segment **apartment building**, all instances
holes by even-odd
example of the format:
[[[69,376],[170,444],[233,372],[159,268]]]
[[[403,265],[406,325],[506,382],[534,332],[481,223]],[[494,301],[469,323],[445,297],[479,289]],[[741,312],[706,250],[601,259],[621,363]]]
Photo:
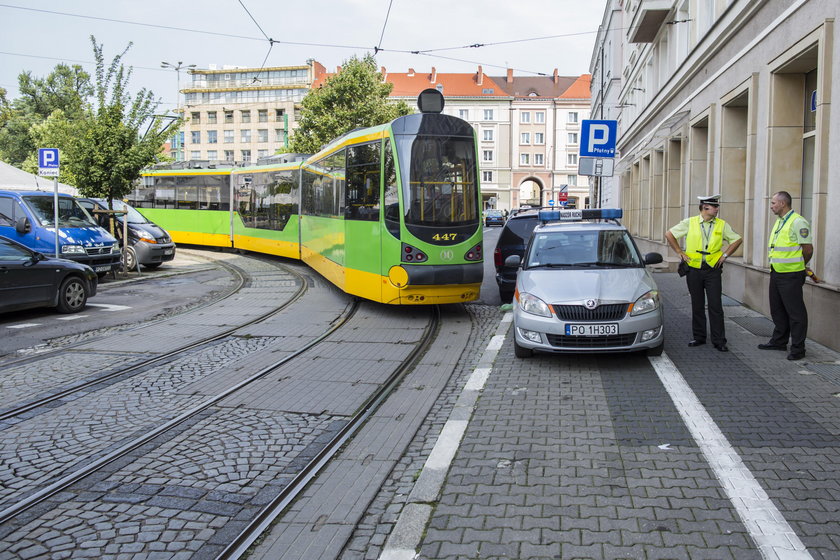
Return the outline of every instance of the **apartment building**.
[[[272,155],[279,149],[288,145],[290,131],[296,127],[299,104],[319,75],[324,72],[324,67],[311,59],[306,65],[257,69],[236,67],[197,69],[190,70],[191,84],[183,90],[185,101],[182,110],[185,118],[180,149],[184,159],[245,163],[255,163],[261,157]]]
[[[824,284],[805,283],[805,296],[810,318],[809,336],[835,349],[840,348],[840,332],[835,326],[840,307],[840,253],[827,241],[840,235],[840,197],[835,184],[840,160],[840,143],[831,134],[840,129],[840,113],[830,110],[835,98],[840,102],[840,91],[833,78],[833,62],[840,54],[840,43],[834,38],[835,22],[840,13],[840,2],[825,0],[608,0],[592,61],[593,113],[614,115],[619,123],[617,171],[603,198],[625,209],[625,221],[645,251],[657,250],[676,262],[663,237],[667,228],[697,211],[697,196],[722,193],[721,216],[745,237],[741,250],[728,260],[724,280],[724,293],[769,316],[767,292],[769,277],[767,245],[774,217],[769,210],[769,198],[780,189],[792,193],[795,209],[811,221],[815,252],[810,264]]]

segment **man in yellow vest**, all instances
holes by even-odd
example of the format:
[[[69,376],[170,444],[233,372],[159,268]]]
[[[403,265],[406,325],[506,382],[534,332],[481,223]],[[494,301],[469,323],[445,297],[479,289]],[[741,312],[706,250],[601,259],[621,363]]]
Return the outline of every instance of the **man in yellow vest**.
[[[806,219],[792,210],[792,197],[787,191],[779,191],[772,196],[770,207],[777,219],[770,233],[769,245],[769,261],[771,269],[769,291],[771,316],[774,323],[774,330],[769,343],[757,345],[761,349],[774,350],[787,350],[788,338],[792,342],[787,360],[799,360],[805,356],[805,340],[807,333],[807,312],[803,297],[803,287],[807,274],[807,265],[813,254],[813,248],[810,225]]]
[[[727,353],[728,349],[725,333],[722,300],[722,267],[727,258],[741,245],[743,239],[723,220],[718,218],[720,195],[698,197],[700,214],[683,220],[665,233],[665,237],[671,248],[680,255],[682,261],[688,264],[687,283],[691,298],[692,312],[692,329],[693,337],[688,346],[693,347],[705,344],[707,335],[705,306],[708,298],[709,325],[712,343],[717,350]],[[685,251],[681,249],[677,240],[686,236]],[[727,248],[723,249],[723,242],[727,242]]]

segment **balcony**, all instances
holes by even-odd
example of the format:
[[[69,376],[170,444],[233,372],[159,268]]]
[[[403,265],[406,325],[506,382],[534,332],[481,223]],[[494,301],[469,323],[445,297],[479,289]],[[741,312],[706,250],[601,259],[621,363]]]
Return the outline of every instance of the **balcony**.
[[[651,43],[654,39],[671,11],[673,4],[673,0],[642,0],[635,14],[634,14],[629,32],[629,43]]]

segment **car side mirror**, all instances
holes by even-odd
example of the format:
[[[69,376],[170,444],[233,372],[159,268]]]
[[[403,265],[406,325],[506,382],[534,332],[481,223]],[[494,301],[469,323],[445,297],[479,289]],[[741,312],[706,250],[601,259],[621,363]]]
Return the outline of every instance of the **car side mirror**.
[[[649,265],[658,264],[663,262],[663,258],[661,254],[654,252],[645,254],[644,259],[644,264]]]
[[[506,258],[504,262],[505,266],[514,268],[518,268],[521,263],[521,257],[518,255],[511,255]]]
[[[28,217],[22,215],[16,222],[15,227],[16,231],[20,234],[25,234],[31,232],[31,223]]]

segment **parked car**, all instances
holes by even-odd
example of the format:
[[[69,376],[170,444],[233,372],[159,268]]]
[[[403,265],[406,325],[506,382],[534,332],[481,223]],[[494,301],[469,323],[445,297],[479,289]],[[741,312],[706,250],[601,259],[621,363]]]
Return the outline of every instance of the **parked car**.
[[[593,209],[589,210],[544,210],[540,212],[540,224],[535,228],[524,257],[513,255],[507,258],[506,266],[522,266],[517,276],[513,314],[515,355],[520,358],[529,357],[534,351],[549,352],[620,352],[644,350],[653,355],[662,354],[664,338],[662,305],[656,283],[645,265],[661,263],[663,258],[658,252],[641,255],[630,233],[618,221],[622,213],[620,209]]]
[[[74,313],[84,309],[88,298],[96,295],[98,276],[90,266],[65,259],[50,258],[8,238],[0,236],[0,312],[5,312],[38,307],[55,307],[60,313]]]
[[[512,299],[514,292],[518,267],[505,266],[505,260],[512,255],[523,256],[532,232],[539,221],[538,210],[527,210],[518,212],[509,216],[498,239],[494,254],[494,263],[496,270],[496,279],[501,299],[506,302]]]
[[[489,227],[492,225],[504,226],[505,222],[505,217],[503,212],[499,210],[488,210],[485,215],[485,227]]]
[[[121,210],[127,206],[128,240],[128,250],[122,240],[124,215],[116,215],[115,224],[115,234],[123,246],[125,253],[125,265],[128,270],[135,270],[138,263],[147,268],[157,268],[163,263],[174,259],[176,247],[168,233],[162,228],[149,220],[131,206],[121,201],[113,201],[114,210]],[[82,206],[95,216],[101,226],[109,229],[109,219],[108,214],[97,212],[103,210],[108,210],[108,200],[91,198],[83,198],[78,200]]]
[[[0,190],[0,235],[17,242],[34,251],[49,256],[64,258],[88,265],[102,278],[109,272],[118,270],[121,265],[121,253],[117,240],[97,224],[91,216],[71,195],[58,194],[59,234],[59,250],[56,256],[55,212],[54,193],[39,191],[14,191]]]

